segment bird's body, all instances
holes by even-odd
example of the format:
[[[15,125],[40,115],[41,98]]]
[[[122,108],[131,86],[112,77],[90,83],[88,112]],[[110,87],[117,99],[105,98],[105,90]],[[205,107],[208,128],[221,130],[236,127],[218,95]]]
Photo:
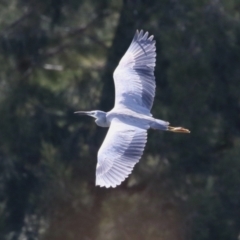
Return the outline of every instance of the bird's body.
[[[107,187],[115,187],[128,177],[134,166],[142,156],[147,139],[147,130],[150,128],[160,130],[165,130],[175,132],[189,133],[189,130],[179,127],[170,127],[168,122],[158,119],[153,118],[150,111],[153,103],[155,92],[155,82],[154,71],[156,56],[155,49],[155,41],[153,41],[153,36],[148,37],[148,31],[144,35],[143,31],[137,31],[129,48],[121,60],[114,73],[115,93],[115,104],[113,109],[107,113],[99,110],[85,112],[79,111],[75,113],[88,115],[94,117],[97,125],[103,127],[110,127],[107,135],[98,153],[98,160],[96,174],[96,185]]]
[[[146,130],[150,128],[162,130],[167,130],[167,125],[168,127],[169,123],[158,119],[153,118],[151,115],[148,115],[134,111],[133,110],[124,108],[120,109],[115,109],[113,108],[112,110],[106,113],[106,118],[109,125],[110,126],[111,121],[115,118],[122,122],[126,123],[130,125],[137,126]]]

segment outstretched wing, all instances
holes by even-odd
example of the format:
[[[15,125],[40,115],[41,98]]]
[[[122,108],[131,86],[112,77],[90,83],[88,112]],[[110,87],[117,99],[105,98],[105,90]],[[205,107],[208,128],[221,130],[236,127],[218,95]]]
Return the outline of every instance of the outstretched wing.
[[[138,126],[129,125],[117,119],[113,119],[110,126],[109,130],[103,143],[98,153],[98,160],[96,172],[96,185],[103,187],[115,187],[125,180],[132,171],[134,166],[139,160],[142,156],[147,139],[147,131],[144,126],[136,127]]]
[[[135,35],[130,46],[125,54],[122,58],[114,72],[115,94],[115,107],[120,107],[117,105],[123,105],[131,109],[142,109],[143,112],[150,112],[153,102],[155,94],[155,82],[154,71],[156,59],[156,52],[155,41],[153,40],[153,36],[148,37],[148,32],[144,33],[142,29],[139,33],[138,29]]]

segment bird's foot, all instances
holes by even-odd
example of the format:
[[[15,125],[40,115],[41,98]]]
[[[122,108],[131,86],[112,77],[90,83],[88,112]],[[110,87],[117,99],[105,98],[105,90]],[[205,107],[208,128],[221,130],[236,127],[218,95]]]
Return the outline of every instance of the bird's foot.
[[[167,130],[172,132],[183,133],[189,133],[191,132],[187,129],[180,127],[174,127],[168,126],[168,129]]]

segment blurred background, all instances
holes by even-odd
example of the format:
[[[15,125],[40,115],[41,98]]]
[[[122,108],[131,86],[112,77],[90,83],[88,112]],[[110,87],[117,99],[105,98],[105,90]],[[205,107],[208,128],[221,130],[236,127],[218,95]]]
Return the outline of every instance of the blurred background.
[[[7,240],[181,240],[240,240],[240,48],[240,0],[125,0],[121,1],[97,0],[0,0],[0,239]],[[136,29],[144,29],[155,36],[157,49],[156,80],[156,96],[152,112],[154,116],[168,121],[174,126],[183,126],[191,130],[191,134],[187,135],[156,131],[149,131],[147,144],[143,157],[129,178],[120,186],[114,189],[95,188],[95,172],[98,150],[105,136],[107,129],[97,127],[91,118],[75,116],[73,111],[98,109],[109,111],[114,105],[114,89],[112,74],[120,59],[130,44]]]

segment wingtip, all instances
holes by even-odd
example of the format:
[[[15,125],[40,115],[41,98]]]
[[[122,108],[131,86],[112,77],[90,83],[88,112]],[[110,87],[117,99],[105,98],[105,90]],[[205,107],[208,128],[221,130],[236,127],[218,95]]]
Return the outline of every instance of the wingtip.
[[[139,39],[143,38],[147,39],[151,41],[155,44],[154,35],[150,35],[149,37],[149,33],[147,30],[145,33],[143,29],[140,30],[140,32],[137,28],[134,38],[134,40],[136,39],[140,40]]]
[[[142,29],[141,29],[139,33],[139,36],[137,37],[142,38],[143,34],[144,33]]]
[[[107,184],[107,183],[103,181],[104,182],[99,182],[97,179],[95,185],[96,186],[103,188],[103,187],[108,188],[115,188],[119,185],[122,183],[116,184]]]
[[[106,175],[105,177],[101,176],[102,177],[96,177],[95,186],[108,188],[115,188],[120,185],[121,185],[122,182],[126,180],[126,179],[129,175],[128,174],[125,178],[120,180],[121,181],[117,180],[117,181],[112,179],[108,179],[107,177],[107,180],[105,179]]]
[[[148,39],[151,41],[154,39],[154,35],[151,35],[151,37],[150,35]]]
[[[132,42],[136,41],[138,38],[139,34],[139,30],[137,29],[133,38]]]

